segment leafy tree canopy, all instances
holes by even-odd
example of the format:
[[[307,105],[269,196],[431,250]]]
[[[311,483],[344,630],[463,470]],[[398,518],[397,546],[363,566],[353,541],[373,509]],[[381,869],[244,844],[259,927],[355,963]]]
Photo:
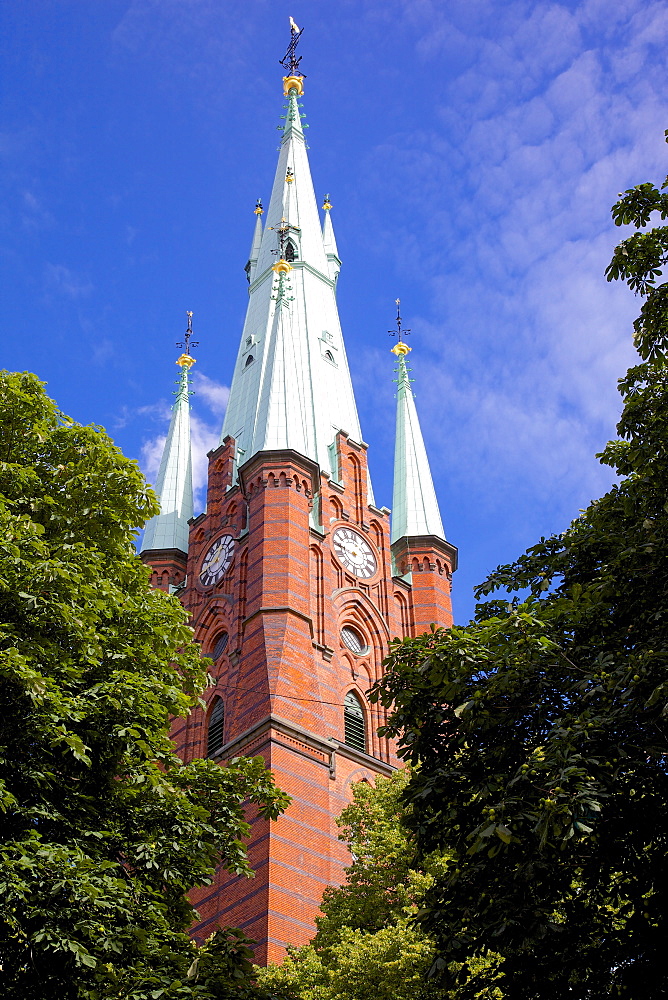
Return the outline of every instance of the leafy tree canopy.
[[[399,771],[389,779],[377,778],[375,788],[363,782],[354,786],[352,803],[344,810],[338,822],[353,857],[344,886],[325,890],[321,916],[317,920],[317,934],[310,945],[292,952],[281,966],[270,967],[260,973],[260,982],[279,1000],[369,1000],[457,1000],[460,994],[455,990],[425,980],[436,955],[433,941],[413,921],[434,878],[447,867],[438,853],[418,863],[414,846],[402,822],[405,810],[400,801],[408,780],[408,771]],[[474,962],[479,985],[473,993],[480,1000],[501,1000],[499,961],[495,956]]]
[[[249,983],[250,955],[243,935],[222,933],[199,952],[185,934],[194,914],[185,891],[209,881],[219,863],[240,874],[250,874],[243,842],[247,832],[243,802],[250,799],[265,816],[274,817],[288,804],[260,759],[237,759],[224,769],[205,759],[182,765],[169,739],[169,717],[188,714],[207,683],[207,672],[178,601],[148,587],[148,574],[134,552],[134,528],[159,509],[136,464],[124,458],[101,428],[80,426],[61,414],[33,375],[4,373],[0,373],[0,802],[2,813],[0,840],[0,955],[3,998],[170,998],[239,996]]]
[[[527,998],[662,995],[668,984],[664,948],[668,890],[668,373],[668,284],[657,283],[668,262],[668,226],[657,224],[668,217],[667,181],[660,190],[648,183],[626,191],[612,210],[617,225],[634,225],[637,231],[619,244],[607,272],[608,280],[623,280],[644,299],[634,330],[640,362],[619,382],[624,404],[616,439],[598,456],[622,477],[605,496],[588,506],[563,534],[542,540],[511,565],[499,567],[479,589],[478,598],[506,589],[515,598],[482,602],[473,623],[395,644],[374,697],[393,710],[387,732],[400,738],[403,757],[417,765],[404,799],[410,806],[407,819],[422,853],[450,849],[451,860],[426,893],[420,925],[434,940],[439,954],[432,971],[448,982],[451,959],[464,958],[464,974],[476,957],[500,952],[509,996]]]

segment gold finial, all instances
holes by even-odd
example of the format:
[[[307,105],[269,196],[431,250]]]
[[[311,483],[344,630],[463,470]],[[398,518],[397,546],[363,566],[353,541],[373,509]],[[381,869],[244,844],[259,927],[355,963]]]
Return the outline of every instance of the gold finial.
[[[401,341],[396,344],[391,350],[397,357],[404,356],[412,350],[405,342]]]
[[[286,179],[286,183],[293,183],[294,179],[294,173],[291,167],[287,168],[286,176],[285,181]]]
[[[272,266],[272,270],[279,274],[286,274],[290,272],[293,268],[285,259],[280,259]]]
[[[329,199],[329,194],[326,194],[324,202],[322,206],[322,209],[326,211],[330,211],[333,207]]]
[[[262,215],[264,211],[262,204],[261,198],[257,198],[256,206],[254,212],[257,215]]]
[[[291,91],[296,90],[298,96],[302,96],[304,92],[303,85],[303,77],[299,76],[290,76],[286,77],[283,77],[284,96],[289,96]]]
[[[191,355],[184,353],[177,359],[176,364],[182,367],[186,367],[189,369],[197,361]]]

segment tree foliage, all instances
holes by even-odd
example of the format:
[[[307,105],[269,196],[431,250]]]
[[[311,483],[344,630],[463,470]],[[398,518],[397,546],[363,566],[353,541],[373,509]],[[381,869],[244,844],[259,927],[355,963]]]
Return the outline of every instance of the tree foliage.
[[[182,765],[169,739],[169,717],[187,715],[207,683],[207,671],[178,601],[148,587],[148,575],[134,551],[134,528],[159,509],[136,464],[124,458],[101,428],[80,426],[62,415],[33,375],[0,373],[0,758],[0,889],[3,901],[0,936],[2,997],[119,998],[226,996],[220,981],[212,993],[206,981],[225,980],[237,997],[236,982],[247,984],[251,965],[244,935],[221,933],[199,953],[185,933],[195,914],[185,894],[192,886],[207,883],[220,863],[241,874],[250,874],[243,840],[248,832],[242,805],[248,798],[265,816],[275,817],[287,803],[260,759],[237,759],[224,769],[205,759]]]
[[[588,506],[563,534],[542,540],[511,565],[499,567],[479,589],[479,599],[499,590],[530,596],[482,602],[472,624],[396,644],[374,696],[393,710],[387,732],[400,738],[404,757],[418,766],[407,790],[408,820],[422,852],[451,849],[452,860],[427,893],[420,921],[440,952],[432,971],[447,981],[451,958],[461,957],[470,972],[473,959],[495,950],[503,956],[509,996],[529,998],[659,995],[668,987],[664,948],[668,887],[668,373],[668,285],[657,282],[668,260],[668,225],[646,230],[651,218],[668,218],[667,181],[660,190],[648,183],[626,191],[612,211],[617,225],[633,224],[637,231],[619,244],[607,272],[608,280],[624,279],[644,300],[634,331],[640,360],[619,383],[624,405],[616,439],[598,456],[622,477],[605,496]]]
[[[261,972],[261,983],[279,1000],[368,1000],[456,1000],[460,992],[427,981],[427,973],[435,958],[434,943],[413,921],[436,874],[443,871],[446,865],[438,853],[418,864],[415,848],[403,824],[404,808],[400,801],[408,779],[408,771],[399,771],[389,779],[377,778],[375,788],[362,781],[353,788],[353,802],[344,810],[338,822],[353,857],[344,886],[325,889],[321,917],[317,918],[317,933],[310,945],[292,952],[282,965]],[[475,963],[479,986],[473,994],[481,1000],[499,1000],[503,995],[497,985],[500,979],[497,956]]]

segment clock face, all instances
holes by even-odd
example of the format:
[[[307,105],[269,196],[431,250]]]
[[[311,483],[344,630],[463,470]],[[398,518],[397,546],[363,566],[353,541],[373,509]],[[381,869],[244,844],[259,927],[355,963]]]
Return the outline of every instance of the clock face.
[[[203,585],[210,586],[218,582],[224,575],[232,560],[234,548],[234,538],[230,535],[223,535],[212,543],[205,556],[200,574],[200,579]]]
[[[376,560],[370,545],[362,536],[352,529],[345,527],[338,527],[333,534],[333,547],[338,558],[348,570],[360,578],[369,578],[375,574],[377,567]]]

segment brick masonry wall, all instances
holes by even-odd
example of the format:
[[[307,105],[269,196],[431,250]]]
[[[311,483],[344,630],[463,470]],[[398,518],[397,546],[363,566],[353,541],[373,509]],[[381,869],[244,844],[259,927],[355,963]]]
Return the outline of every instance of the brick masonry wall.
[[[433,538],[418,539],[390,552],[388,512],[368,505],[366,446],[337,435],[338,482],[324,474],[309,460],[291,451],[259,453],[241,468],[234,486],[234,440],[228,439],[210,455],[207,512],[192,521],[185,588],[180,593],[204,653],[211,656],[225,633],[228,645],[214,660],[215,686],[206,692],[207,707],[176,723],[172,734],[184,761],[207,754],[207,719],[215,699],[222,696],[225,707],[224,745],[218,757],[222,760],[241,753],[262,756],[281,787],[293,797],[289,809],[273,824],[251,815],[250,859],[256,874],[252,880],[233,877],[221,868],[213,884],[192,893],[201,919],[192,932],[201,941],[219,926],[239,926],[257,941],[257,961],[280,961],[287,945],[302,945],[310,939],[325,886],[341,883],[349,857],[334,820],[351,798],[351,783],[391,772],[399,763],[393,744],[375,734],[385,720],[384,711],[367,703],[365,692],[379,676],[392,638],[423,632],[432,623],[451,625],[450,588],[457,550]],[[366,579],[358,579],[337,558],[331,538],[338,527],[349,527],[366,539],[376,559],[376,571]],[[364,709],[367,744],[366,755],[344,747],[343,701],[354,690]],[[211,545],[226,534],[234,540],[233,557],[223,577],[209,587],[200,578],[202,564]],[[341,641],[342,626],[351,626],[367,646],[358,656]],[[162,560],[154,568],[159,586],[164,574],[177,571]],[[403,576],[393,578],[393,559]]]

